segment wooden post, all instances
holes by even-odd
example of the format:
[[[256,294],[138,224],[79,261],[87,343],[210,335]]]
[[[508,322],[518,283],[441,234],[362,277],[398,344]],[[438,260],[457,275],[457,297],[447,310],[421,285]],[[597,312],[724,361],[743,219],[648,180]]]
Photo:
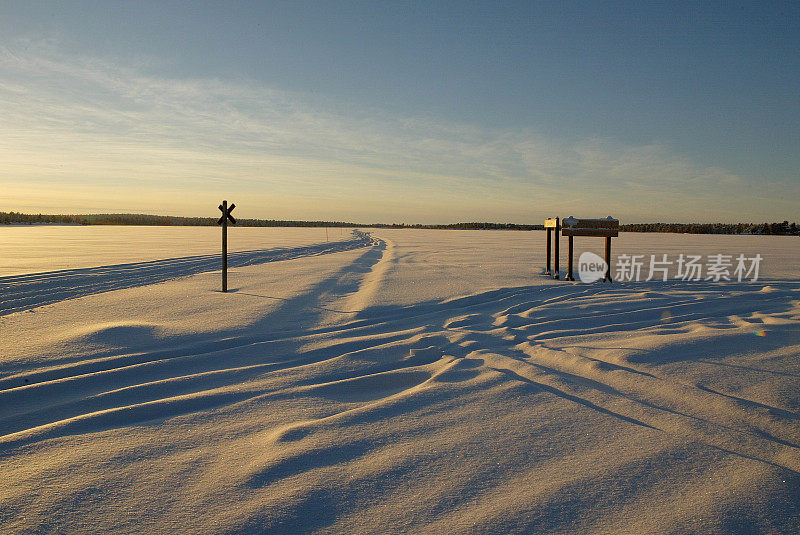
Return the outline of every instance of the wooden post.
[[[230,219],[231,223],[235,224],[236,220],[231,214],[236,205],[232,203],[229,208],[226,200],[223,200],[221,205],[219,207],[222,213],[222,217],[218,220],[218,224],[222,225],[222,292],[227,292],[227,224]]]
[[[605,239],[605,261],[607,265],[607,269],[603,281],[604,282],[608,281],[609,283],[613,282],[611,275],[611,237],[607,236]]]
[[[556,221],[555,231],[554,252],[554,266],[553,279],[559,279],[559,258],[560,254],[559,252],[560,232],[560,228],[559,219],[557,216]]]
[[[564,280],[567,281],[574,281],[573,272],[573,237],[571,234],[568,238],[568,271],[567,275]]]
[[[224,217],[222,224],[222,292],[227,292],[227,217]],[[223,199],[223,215],[225,215],[227,211],[227,201]]]
[[[546,232],[547,233],[546,240],[546,269],[545,274],[547,275],[551,274],[551,239],[552,229],[547,227]]]

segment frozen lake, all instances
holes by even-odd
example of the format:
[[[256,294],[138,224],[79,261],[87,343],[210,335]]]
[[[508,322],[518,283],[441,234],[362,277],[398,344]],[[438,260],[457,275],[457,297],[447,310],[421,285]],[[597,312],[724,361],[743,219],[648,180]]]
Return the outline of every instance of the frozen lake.
[[[544,277],[544,232],[372,230],[369,237],[325,229],[229,229],[232,264],[227,295],[219,291],[218,227],[0,227],[0,477],[0,517],[7,531],[139,532],[332,533],[399,532],[563,533],[798,532],[800,518],[800,238],[626,233],[614,240],[614,258],[692,255],[762,256],[759,280],[569,283]],[[602,253],[603,239],[575,238],[576,258],[584,248]],[[561,268],[566,268],[566,239],[562,240]]]
[[[216,227],[77,226],[43,225],[0,226],[0,276],[156,260],[194,255],[218,254],[220,248],[220,229]],[[754,255],[759,252],[763,257],[762,272],[765,277],[800,279],[800,240],[794,237],[774,236],[694,235],[647,233],[622,233],[613,243],[612,257],[622,254],[668,254],[675,259],[679,253],[704,255],[720,253]],[[446,247],[446,254],[460,254],[468,265],[474,260],[481,261],[486,265],[501,264],[510,266],[509,271],[528,271],[523,266],[527,263],[532,270],[544,265],[544,231],[459,231],[380,229],[387,236],[404,236],[414,243],[418,241]],[[230,227],[229,232],[229,251],[238,251],[282,247],[292,247],[345,239],[351,233],[350,229],[334,228],[288,228]],[[603,255],[603,240],[599,238],[575,238],[575,259],[583,250],[591,250]],[[562,238],[561,267],[565,269],[567,240]],[[481,251],[492,250],[492,258],[488,258]]]
[[[0,226],[0,276],[136,262],[195,255],[214,254],[220,251],[220,227],[200,227],[130,226],[26,225]],[[229,251],[305,245],[326,241],[326,228],[274,228],[242,227],[230,229]],[[337,228],[328,230],[329,240],[341,239],[351,231]]]

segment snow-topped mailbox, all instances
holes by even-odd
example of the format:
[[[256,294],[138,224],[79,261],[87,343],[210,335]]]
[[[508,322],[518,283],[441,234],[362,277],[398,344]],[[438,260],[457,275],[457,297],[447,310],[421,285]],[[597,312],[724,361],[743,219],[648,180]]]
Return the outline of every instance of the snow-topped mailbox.
[[[604,219],[579,219],[571,216],[559,222],[559,218],[547,219],[544,226],[547,231],[547,260],[546,273],[550,274],[551,231],[555,230],[555,264],[553,274],[554,278],[559,279],[559,229],[562,235],[568,237],[568,268],[565,280],[573,281],[573,236],[605,237],[605,254],[606,272],[602,280],[611,282],[611,237],[618,237],[619,227],[619,221],[610,216]]]

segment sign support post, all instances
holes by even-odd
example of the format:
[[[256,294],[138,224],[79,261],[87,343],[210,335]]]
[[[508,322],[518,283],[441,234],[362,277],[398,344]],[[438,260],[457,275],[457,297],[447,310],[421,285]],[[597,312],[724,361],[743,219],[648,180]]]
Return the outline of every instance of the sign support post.
[[[559,233],[561,229],[561,225],[558,217],[554,218],[550,218],[545,220],[544,226],[546,230],[546,264],[545,275],[552,275],[554,279],[559,279]],[[554,250],[554,270],[551,272],[551,235],[554,231],[555,235]]]
[[[227,292],[227,224],[229,220],[232,224],[236,224],[236,220],[231,214],[236,205],[232,203],[229,208],[227,205],[227,200],[223,200],[221,205],[218,207],[222,213],[222,216],[217,223],[222,226],[222,292]]]
[[[569,234],[568,239],[568,263],[567,274],[564,280],[567,281],[574,281],[573,272],[573,236]]]
[[[551,275],[551,242],[552,228],[546,228],[546,266],[545,275]]]

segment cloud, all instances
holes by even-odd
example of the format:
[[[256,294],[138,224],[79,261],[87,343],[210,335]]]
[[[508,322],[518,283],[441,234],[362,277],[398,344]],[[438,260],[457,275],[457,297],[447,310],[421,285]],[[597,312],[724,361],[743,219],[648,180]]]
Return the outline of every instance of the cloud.
[[[660,145],[628,146],[610,139],[593,137],[571,142],[543,137],[533,129],[492,129],[419,117],[403,117],[372,109],[359,109],[319,97],[269,88],[250,80],[184,79],[150,75],[147,59],[130,66],[98,58],[74,57],[55,51],[52,46],[29,45],[25,53],[0,48],[0,150],[0,180],[7,192],[0,202],[37,207],[36,197],[22,191],[41,191],[40,208],[59,204],[46,191],[73,191],[63,211],[76,210],[76,196],[86,211],[142,211],[155,204],[173,213],[196,214],[220,195],[243,195],[259,204],[241,211],[255,217],[316,218],[423,221],[482,219],[535,222],[554,213],[618,216],[638,220],[667,219],[750,219],[746,212],[767,214],[785,195],[765,189],[766,196],[756,208],[742,201],[753,187],[748,181],[721,168],[700,166]]]

